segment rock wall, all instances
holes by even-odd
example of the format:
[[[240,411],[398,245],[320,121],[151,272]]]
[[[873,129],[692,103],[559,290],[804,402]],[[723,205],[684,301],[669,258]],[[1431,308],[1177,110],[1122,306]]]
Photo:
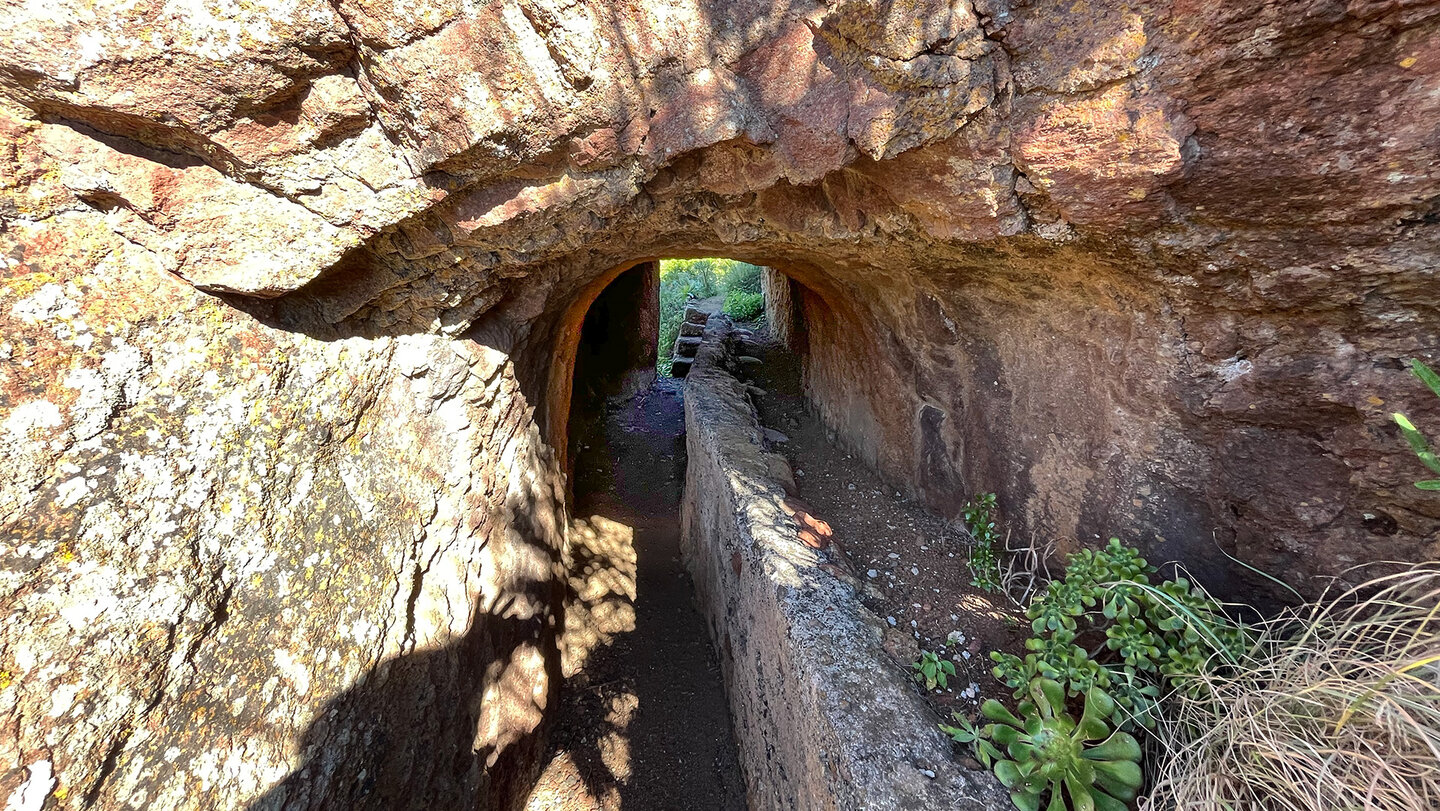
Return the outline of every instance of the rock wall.
[[[799,349],[801,338],[798,306],[792,280],[781,271],[768,267],[763,269],[762,282],[762,291],[765,303],[765,321],[770,337],[791,350]]]
[[[1402,368],[1410,356],[1439,362],[1440,184],[1433,159],[1440,102],[1440,3],[1292,0],[1257,5],[1103,0],[1063,7],[1020,0],[839,0],[835,3],[426,1],[403,12],[360,0],[163,8],[108,0],[64,0],[0,15],[0,255],[5,256],[0,545],[0,723],[19,732],[0,742],[0,795],[24,804],[177,807],[260,798],[329,806],[430,792],[487,792],[491,759],[524,748],[537,711],[510,706],[539,686],[564,523],[560,497],[573,362],[585,308],[620,271],[659,256],[723,255],[782,269],[803,286],[808,388],[822,415],[894,480],[949,511],[973,491],[994,489],[1015,533],[1085,542],[1115,531],[1161,557],[1178,556],[1233,593],[1253,591],[1215,546],[1312,590],[1359,560],[1435,558],[1440,506],[1409,485],[1423,473],[1388,421],[1391,410],[1440,427],[1440,407]],[[373,699],[386,662],[419,661],[443,675],[412,677],[413,704]],[[443,741],[450,783],[392,766]],[[409,715],[443,705],[466,711],[412,724]]]
[[[17,151],[7,169],[32,182],[8,193],[7,280],[0,292],[4,457],[0,509],[0,714],[9,733],[0,737],[0,795],[15,807],[110,808],[434,808],[504,800],[523,788],[553,681],[557,560],[563,541],[562,482],[502,344],[424,334],[356,335],[307,316],[204,294],[163,268],[161,256],[115,231],[113,215],[64,198],[41,134],[11,128]]]
[[[454,808],[515,791],[502,781],[521,781],[551,685],[556,560],[562,540],[558,480],[506,355],[481,343],[415,335],[367,339],[291,323],[281,329],[156,270],[148,253],[85,218],[58,215],[64,229],[10,225],[26,249],[1,295],[7,438],[0,604],[5,630],[0,647],[0,710],[11,733],[0,737],[0,794],[28,810],[49,794],[58,807]]]
[[[935,729],[934,719],[908,683],[903,664],[892,661],[882,646],[885,625],[859,603],[857,582],[836,546],[824,552],[801,541],[800,526],[785,503],[794,481],[784,457],[767,451],[744,384],[725,368],[733,362],[729,321],[712,316],[685,388],[687,472],[682,515],[682,552],[721,658],[751,808],[761,809],[999,809],[1009,804],[1003,789],[986,771],[964,769],[952,759],[950,743]]]
[[[572,420],[582,405],[592,411],[603,406],[606,397],[625,397],[644,389],[655,379],[659,320],[659,263],[646,262],[621,274],[590,304],[582,324],[574,367],[572,393]]]

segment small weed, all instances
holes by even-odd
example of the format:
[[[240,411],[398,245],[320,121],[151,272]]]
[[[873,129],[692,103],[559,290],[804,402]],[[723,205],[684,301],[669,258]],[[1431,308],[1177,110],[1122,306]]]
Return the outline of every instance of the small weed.
[[[934,652],[927,651],[922,653],[920,660],[912,665],[916,681],[922,683],[928,691],[934,691],[938,687],[942,689],[948,689],[948,677],[956,675],[956,668],[951,661],[942,659]]]
[[[972,575],[972,585],[989,592],[998,592],[1002,589],[999,556],[1000,540],[995,518],[996,497],[994,493],[983,493],[974,497],[965,507],[963,513],[964,520],[973,540],[969,557],[969,565]]]

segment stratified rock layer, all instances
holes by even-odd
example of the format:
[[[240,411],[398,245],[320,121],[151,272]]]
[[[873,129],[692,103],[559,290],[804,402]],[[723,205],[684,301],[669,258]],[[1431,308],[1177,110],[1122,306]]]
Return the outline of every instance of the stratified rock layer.
[[[1266,4],[895,0],[761,3],[428,0],[403,7],[353,0],[170,6],[72,0],[8,5],[0,18],[0,248],[8,273],[0,298],[0,523],[0,727],[0,796],[19,807],[434,807],[508,800],[552,686],[562,621],[564,436],[574,344],[599,283],[637,261],[668,255],[726,255],[778,268],[794,278],[809,395],[824,418],[891,480],[953,513],[972,491],[995,490],[1014,537],[1063,538],[1065,548],[1116,532],[1159,558],[1180,557],[1220,591],[1255,593],[1219,549],[1310,590],[1361,560],[1435,557],[1440,507],[1408,484],[1423,474],[1387,418],[1400,409],[1422,426],[1440,426],[1440,409],[1402,367],[1411,356],[1440,362],[1436,305],[1440,3],[1291,0]]]

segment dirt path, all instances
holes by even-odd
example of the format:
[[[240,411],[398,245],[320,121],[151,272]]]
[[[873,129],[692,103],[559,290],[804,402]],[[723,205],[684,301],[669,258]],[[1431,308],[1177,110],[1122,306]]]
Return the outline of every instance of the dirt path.
[[[693,604],[691,582],[679,559],[679,506],[684,474],[683,406],[680,381],[662,378],[651,388],[626,403],[577,447],[575,516],[596,529],[589,558],[575,561],[588,578],[618,580],[622,585],[589,610],[618,629],[591,653],[582,670],[563,687],[547,767],[527,807],[532,811],[703,809],[744,809],[745,799],[721,676],[703,619]],[[614,597],[627,590],[633,570],[633,631],[628,596]],[[577,582],[580,591],[593,583]]]

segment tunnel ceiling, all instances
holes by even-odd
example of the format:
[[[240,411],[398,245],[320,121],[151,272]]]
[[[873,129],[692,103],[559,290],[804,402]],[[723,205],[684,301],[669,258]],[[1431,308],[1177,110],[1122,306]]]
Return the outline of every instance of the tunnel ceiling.
[[[1046,5],[1017,2],[656,3],[428,2],[403,15],[380,3],[316,0],[182,20],[122,4],[71,9],[94,26],[10,14],[0,59],[7,94],[47,123],[22,125],[25,146],[71,165],[54,192],[118,212],[118,227],[199,288],[270,298],[315,285],[325,318],[460,333],[522,277],[554,262],[575,279],[643,255],[701,248],[763,258],[797,255],[858,276],[867,265],[902,271],[978,265],[969,246],[1025,256],[1071,240],[1169,284],[1200,285],[1251,307],[1270,293],[1247,278],[1256,269],[1304,268],[1285,287],[1308,301],[1317,275],[1352,288],[1386,284],[1399,264],[1395,240],[1434,242],[1425,223],[1433,197],[1433,19],[1427,5],[1282,3],[1242,9],[1184,3],[1090,2],[1055,15]]]

